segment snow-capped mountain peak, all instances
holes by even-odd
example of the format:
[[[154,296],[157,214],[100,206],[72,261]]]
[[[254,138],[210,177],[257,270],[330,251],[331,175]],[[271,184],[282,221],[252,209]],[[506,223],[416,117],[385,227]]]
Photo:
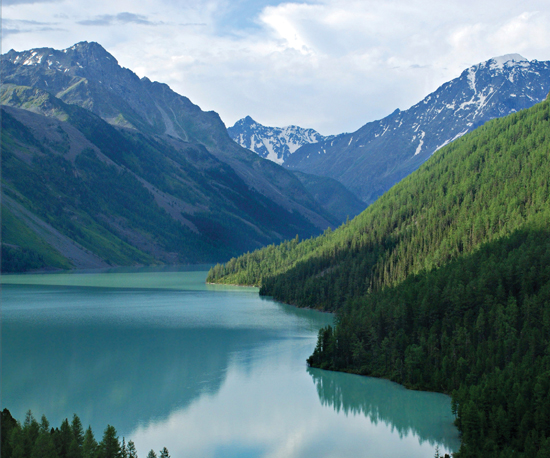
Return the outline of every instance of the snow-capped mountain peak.
[[[519,54],[515,53],[516,54],[508,54],[501,56],[495,57],[487,61],[490,65],[492,69],[497,68],[504,68],[505,65],[511,66],[518,63],[524,62],[528,63],[529,61],[525,58]]]
[[[333,137],[324,137],[314,130],[292,125],[284,127],[267,127],[253,120],[250,116],[246,117],[236,122],[235,125],[227,129],[231,138],[243,147],[255,152],[261,156],[274,162],[281,164],[293,153],[302,146],[306,144],[316,143]]]

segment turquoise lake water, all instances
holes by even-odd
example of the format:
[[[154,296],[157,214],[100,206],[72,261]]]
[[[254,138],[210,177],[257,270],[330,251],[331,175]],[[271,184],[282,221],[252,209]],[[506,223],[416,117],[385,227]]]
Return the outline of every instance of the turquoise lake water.
[[[333,315],[295,308],[259,296],[257,289],[206,285],[204,268],[122,269],[100,272],[2,276],[2,407],[7,407],[20,422],[26,411],[30,408],[38,419],[45,414],[53,426],[77,413],[86,427],[90,424],[99,440],[107,423],[115,426],[121,438],[135,441],[140,458],[152,449],[158,452],[165,445],[173,458],[186,457],[373,457],[433,457],[437,446],[442,453],[458,450],[459,441],[450,406],[450,398],[440,394],[411,391],[389,381],[307,368],[305,361],[314,349],[319,328],[333,322]]]

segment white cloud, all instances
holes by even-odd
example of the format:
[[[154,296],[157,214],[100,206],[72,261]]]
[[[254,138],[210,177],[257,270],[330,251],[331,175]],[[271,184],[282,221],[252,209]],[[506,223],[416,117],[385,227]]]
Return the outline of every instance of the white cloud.
[[[529,59],[550,60],[550,18],[546,0],[527,0],[520,3],[514,0],[451,0],[444,2],[432,0],[330,0],[301,2],[204,0],[199,2],[166,0],[151,2],[143,0],[97,1],[93,3],[64,0],[47,3],[22,4],[14,3],[3,6],[3,14],[10,22],[10,34],[4,37],[3,50],[48,46],[62,48],[83,40],[100,42],[123,64],[141,75],[164,82],[205,109],[218,111],[228,126],[247,114],[267,125],[296,124],[317,129],[324,134],[355,130],[366,122],[391,113],[395,108],[406,109],[469,66],[498,55],[519,52]],[[56,23],[54,31],[22,24],[12,26],[16,20]]]

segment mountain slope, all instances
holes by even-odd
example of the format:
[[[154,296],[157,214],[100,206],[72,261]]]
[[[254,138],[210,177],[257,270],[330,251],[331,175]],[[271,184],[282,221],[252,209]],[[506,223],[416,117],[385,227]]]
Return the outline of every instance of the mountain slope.
[[[533,218],[540,218],[548,214],[548,164],[545,158],[548,136],[550,102],[546,101],[536,106],[502,119],[494,120],[442,149],[417,171],[400,182],[356,218],[334,231],[326,231],[323,236],[305,241],[295,246],[281,245],[279,260],[275,263],[267,248],[242,257],[233,269],[231,262],[225,267],[227,274],[236,273],[227,281],[259,285],[278,298],[298,305],[331,309],[338,308],[341,302],[330,300],[335,297],[350,297],[397,284],[409,275],[441,266],[450,260],[477,249],[481,244],[510,234]],[[260,262],[258,275],[240,279],[246,270],[238,267]],[[283,284],[293,276],[293,289],[278,293],[278,280]],[[262,273],[262,262],[267,263]],[[355,283],[354,276],[361,280]]]
[[[300,243],[296,240],[254,252],[210,270],[209,281],[262,284],[261,293],[298,305],[338,311],[338,326],[321,329],[317,347],[308,361],[311,366],[389,378],[410,387],[453,393],[453,407],[463,439],[459,457],[494,456],[541,457],[550,452],[550,428],[547,417],[550,410],[550,222],[550,100],[528,109],[488,123],[438,151],[421,168],[400,182],[352,221],[333,232]]]
[[[492,59],[466,69],[459,77],[445,84],[417,104],[405,111],[396,111],[382,120],[368,123],[357,131],[313,144],[303,146],[288,158],[284,165],[290,169],[335,178],[367,203],[371,203],[396,183],[416,169],[440,148],[491,119],[503,116],[527,108],[544,99],[550,90],[550,62],[528,61],[517,54]]]
[[[318,176],[297,171],[292,172],[298,178],[313,197],[328,213],[335,216],[341,222],[345,222],[348,218],[352,218],[360,213],[365,209],[367,205],[353,194],[338,181],[328,177]]]
[[[3,83],[40,89],[69,104],[77,105],[97,115],[112,125],[138,131],[150,135],[169,136],[189,143],[202,145],[219,160],[229,165],[247,185],[290,212],[298,212],[311,221],[317,228],[326,228],[332,221],[331,216],[324,213],[295,177],[269,161],[262,161],[255,155],[235,144],[229,137],[222,121],[215,112],[204,112],[186,98],[174,92],[165,84],[150,81],[146,78],[139,79],[132,71],[119,66],[115,58],[96,43],[83,42],[61,51],[45,48],[20,52],[10,51],[1,57],[1,75]]]
[[[316,143],[333,137],[325,137],[321,135],[313,129],[308,129],[293,125],[281,128],[264,126],[253,120],[250,116],[246,116],[227,129],[229,135],[232,139],[243,147],[255,152],[260,156],[270,160],[279,164],[283,164],[287,158],[300,147],[306,144]]]
[[[1,68],[3,84],[1,89],[3,166],[2,182],[3,212],[29,236],[24,241],[12,231],[3,232],[11,236],[3,238],[4,269],[14,269],[27,258],[29,267],[98,267],[108,265],[211,262],[295,236],[311,236],[337,221],[312,196],[292,173],[236,145],[228,136],[224,125],[215,113],[204,113],[187,99],[175,93],[166,85],[139,78],[129,70],[121,68],[105,50],[95,43],[80,43],[64,51],[45,49],[3,55]]]

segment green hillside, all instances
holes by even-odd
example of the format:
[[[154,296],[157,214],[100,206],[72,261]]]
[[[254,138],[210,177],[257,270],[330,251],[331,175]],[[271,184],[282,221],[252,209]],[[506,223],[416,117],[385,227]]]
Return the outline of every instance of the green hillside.
[[[413,388],[452,393],[458,426],[463,435],[460,456],[550,457],[550,188],[550,102],[546,101],[528,110],[489,123],[434,154],[424,166],[390,190],[358,217],[336,230],[300,243],[293,241],[242,256],[210,271],[209,281],[261,284],[261,293],[296,305],[338,311],[337,327],[321,330],[317,347],[308,362],[312,366],[389,378]]]
[[[20,272],[33,269],[40,269],[46,267],[51,267],[61,269],[67,269],[71,267],[70,262],[57,251],[54,249],[14,216],[6,207],[2,206],[1,210],[2,232],[1,258],[2,268],[2,272]]]
[[[544,218],[548,213],[548,121],[549,103],[545,102],[533,108],[500,120],[493,121],[437,152],[424,166],[398,184],[357,217],[333,232],[327,231],[322,237],[306,240],[299,244],[287,242],[278,247],[273,246],[242,256],[212,270],[208,280],[262,286],[265,293],[295,305],[336,310],[346,298],[360,296],[374,290],[398,284],[411,274],[443,265],[450,260],[473,251],[482,244],[510,234],[529,221]],[[284,288],[287,283],[293,287]]]

